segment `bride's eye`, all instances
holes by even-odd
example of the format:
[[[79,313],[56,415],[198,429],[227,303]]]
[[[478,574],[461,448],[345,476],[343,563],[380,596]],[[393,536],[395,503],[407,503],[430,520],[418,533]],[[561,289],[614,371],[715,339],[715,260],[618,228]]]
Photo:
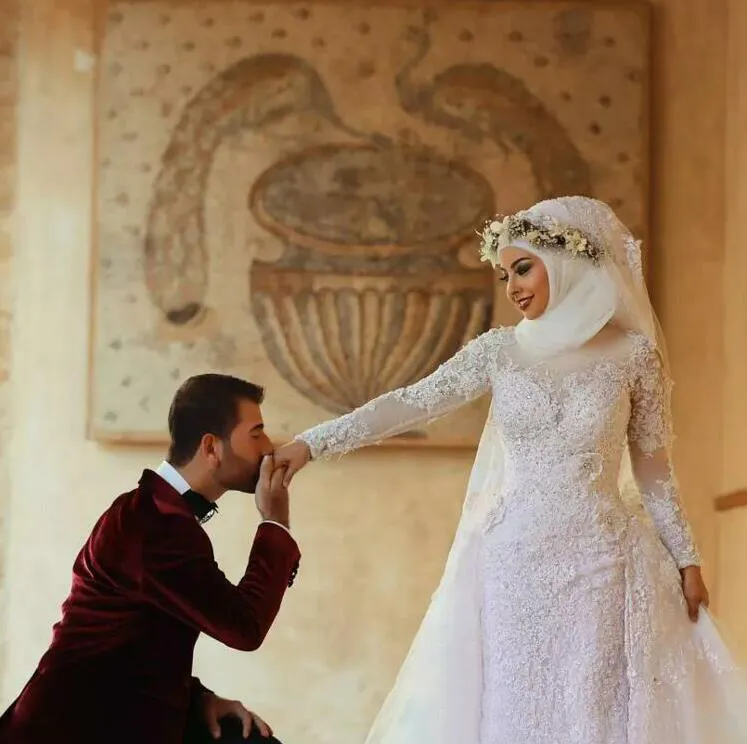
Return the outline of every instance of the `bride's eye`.
[[[499,281],[504,283],[508,281],[508,274],[504,271],[500,271],[498,277]]]
[[[531,270],[532,266],[531,261],[527,260],[519,263],[515,268],[516,273],[520,276],[524,276]]]

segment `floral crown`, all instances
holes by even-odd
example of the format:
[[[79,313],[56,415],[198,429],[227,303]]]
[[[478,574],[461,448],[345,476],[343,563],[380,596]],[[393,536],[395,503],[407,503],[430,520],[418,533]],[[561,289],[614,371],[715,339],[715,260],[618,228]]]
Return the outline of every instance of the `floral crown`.
[[[566,251],[574,257],[584,258],[598,264],[603,256],[604,251],[579,230],[567,226],[551,218],[544,219],[541,225],[535,224],[525,217],[514,214],[502,218],[498,217],[488,222],[480,233],[481,241],[480,253],[482,261],[490,262],[494,267],[498,264],[498,251],[511,245],[518,240],[524,240],[539,249]]]

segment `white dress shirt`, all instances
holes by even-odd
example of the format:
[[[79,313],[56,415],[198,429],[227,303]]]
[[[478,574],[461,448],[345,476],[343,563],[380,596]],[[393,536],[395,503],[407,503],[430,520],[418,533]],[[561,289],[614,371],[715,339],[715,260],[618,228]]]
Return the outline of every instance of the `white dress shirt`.
[[[155,471],[159,476],[176,490],[179,494],[183,494],[192,489],[189,484],[173,465],[166,461],[162,461]],[[285,530],[290,534],[290,530],[285,525],[271,520],[263,520],[262,523],[275,525]]]

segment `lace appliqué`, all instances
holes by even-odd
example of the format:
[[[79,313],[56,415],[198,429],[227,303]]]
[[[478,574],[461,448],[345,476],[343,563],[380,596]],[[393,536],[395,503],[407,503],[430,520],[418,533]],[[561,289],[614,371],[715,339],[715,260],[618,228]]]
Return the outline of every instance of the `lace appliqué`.
[[[641,249],[642,242],[631,237],[627,237],[625,241],[626,254],[628,265],[636,282],[640,284],[644,284]]]
[[[674,440],[670,404],[672,383],[665,373],[659,353],[648,340],[640,342],[633,355],[633,378],[631,396],[631,414],[628,433],[633,471],[646,509],[662,541],[680,568],[691,565],[700,565],[700,559],[689,523],[682,506],[675,477],[670,462],[668,450]]]
[[[512,334],[508,329],[493,329],[471,341],[456,354],[427,377],[413,385],[392,391],[381,396],[350,413],[323,423],[297,436],[308,445],[314,459],[324,459],[336,454],[344,454],[365,445],[374,444],[444,415],[487,392],[491,383],[490,369],[499,348]]]
[[[633,354],[633,378],[631,394],[632,409],[628,433],[629,441],[635,444],[643,453],[652,453],[661,448],[669,447],[674,439],[670,406],[672,383],[665,372],[660,355],[651,342],[642,338],[637,344]]]
[[[700,565],[701,559],[695,543],[691,528],[680,501],[678,488],[674,474],[670,467],[668,478],[656,480],[647,490],[642,490],[642,499],[661,540],[680,569],[693,565]]]

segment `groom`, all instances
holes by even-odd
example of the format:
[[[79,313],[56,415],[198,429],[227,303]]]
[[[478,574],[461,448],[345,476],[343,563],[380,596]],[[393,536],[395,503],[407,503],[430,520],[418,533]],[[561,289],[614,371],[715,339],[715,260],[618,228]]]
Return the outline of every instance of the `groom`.
[[[194,647],[201,631],[237,650],[252,651],[261,645],[296,574],[301,553],[290,533],[288,491],[283,484],[284,468],[275,466],[272,445],[265,432],[261,413],[262,389],[246,381],[225,375],[207,374],[188,379],[174,396],[168,419],[171,443],[167,459],[154,471],[145,469],[135,489],[118,497],[98,521],[74,564],[72,587],[53,632],[52,643],[19,697],[0,719],[0,744],[201,744],[208,741],[237,742],[248,736],[260,743],[274,741],[266,724],[237,702],[218,697],[191,674]],[[254,493],[261,519],[244,574],[237,586],[229,582],[215,562],[211,544],[201,525],[217,511],[215,503],[226,490]]]

